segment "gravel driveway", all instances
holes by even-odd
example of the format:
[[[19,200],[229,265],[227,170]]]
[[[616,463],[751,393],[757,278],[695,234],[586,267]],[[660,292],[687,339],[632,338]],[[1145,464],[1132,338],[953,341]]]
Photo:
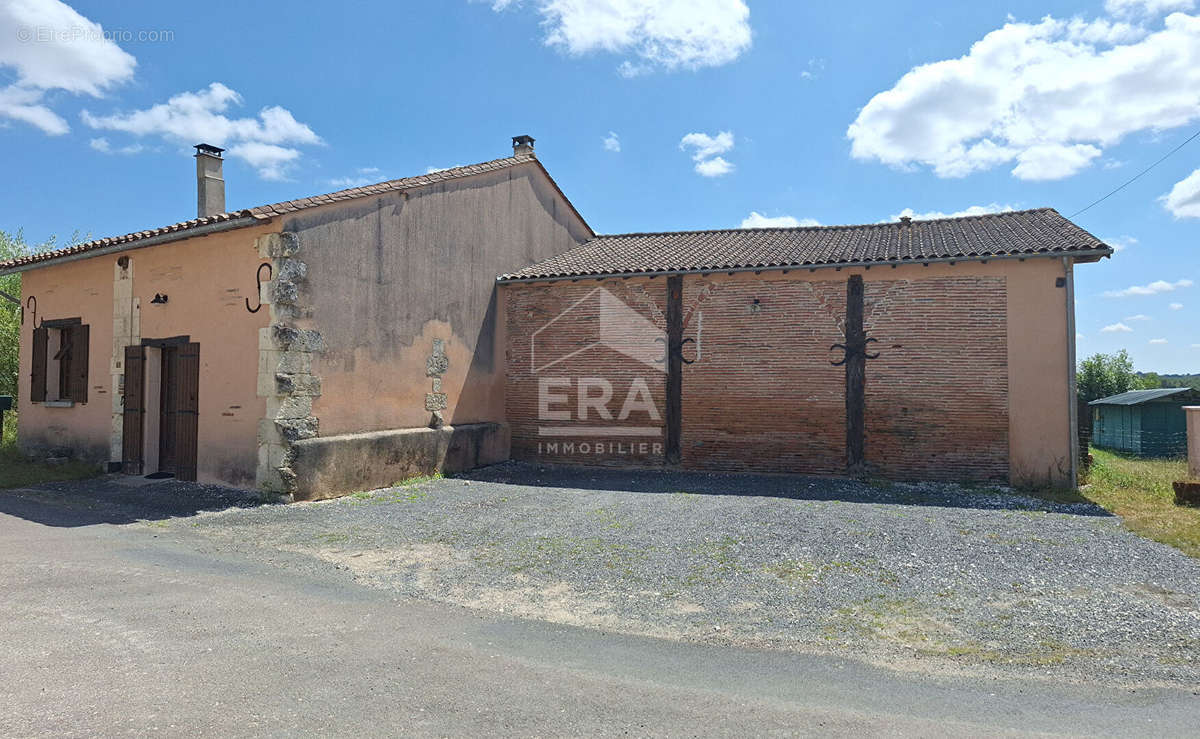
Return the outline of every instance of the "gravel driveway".
[[[208,547],[233,550],[285,550],[308,554],[366,584],[421,598],[556,622],[672,638],[857,656],[890,667],[932,672],[1041,674],[1066,679],[1124,684],[1200,684],[1200,562],[1125,530],[1118,519],[1089,504],[1054,504],[1010,494],[940,485],[877,485],[817,478],[542,468],[509,462],[463,478],[424,481],[332,501],[210,512],[148,524],[200,536]]]

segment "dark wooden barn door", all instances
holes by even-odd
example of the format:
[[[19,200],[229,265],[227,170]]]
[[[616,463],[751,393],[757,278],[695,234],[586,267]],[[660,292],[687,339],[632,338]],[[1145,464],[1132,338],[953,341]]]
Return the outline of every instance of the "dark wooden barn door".
[[[178,346],[164,346],[161,352],[161,375],[159,405],[158,472],[173,474],[177,474],[176,453],[176,435],[178,398],[179,394],[177,384]]]
[[[172,403],[175,419],[172,430],[173,442],[173,457],[177,479],[191,481],[197,480],[198,454],[198,419],[199,343],[188,343],[173,348],[172,381],[174,396]]]
[[[122,471],[126,474],[140,475],[143,471],[143,442],[145,351],[143,346],[125,346],[124,366],[125,370],[125,381],[123,399]]]

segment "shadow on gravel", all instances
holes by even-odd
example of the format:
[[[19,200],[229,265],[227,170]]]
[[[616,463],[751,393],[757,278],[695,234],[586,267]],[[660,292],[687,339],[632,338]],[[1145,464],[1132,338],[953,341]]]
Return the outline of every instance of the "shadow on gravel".
[[[30,487],[0,490],[0,514],[7,514],[45,525],[57,527],[75,527],[99,524],[121,524],[190,516],[205,511],[255,507],[265,504],[254,492],[204,484],[111,475],[87,480],[47,483]]]
[[[1101,517],[1112,516],[1109,512],[1079,495],[1069,494],[1050,500],[1011,490],[985,486],[971,487],[948,483],[867,482],[842,478],[779,474],[715,473],[671,470],[631,469],[558,465],[539,465],[517,462],[507,462],[451,476],[458,479],[546,488],[635,492],[653,494],[688,494],[734,496],[763,496],[799,500],[894,504],[993,510],[1035,510]]]

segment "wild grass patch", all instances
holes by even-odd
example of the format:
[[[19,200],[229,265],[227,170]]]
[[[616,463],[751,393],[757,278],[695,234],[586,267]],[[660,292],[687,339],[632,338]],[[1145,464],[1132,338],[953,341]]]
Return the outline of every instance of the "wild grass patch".
[[[16,413],[5,413],[2,439],[0,437],[0,489],[23,487],[47,482],[93,478],[100,474],[100,469],[94,464],[73,460],[60,464],[52,465],[40,460],[25,456],[17,448],[16,438],[17,418]]]
[[[1181,459],[1145,459],[1092,448],[1093,464],[1082,479],[1081,495],[1120,517],[1128,528],[1141,536],[1176,547],[1190,556],[1200,558],[1200,508],[1175,505],[1172,482],[1186,478],[1186,461]]]

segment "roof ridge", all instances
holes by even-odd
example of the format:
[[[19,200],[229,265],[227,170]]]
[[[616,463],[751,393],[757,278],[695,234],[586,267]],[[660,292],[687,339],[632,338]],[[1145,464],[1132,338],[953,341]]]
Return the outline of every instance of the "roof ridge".
[[[512,166],[529,163],[540,163],[534,154],[521,154],[478,163],[449,168],[401,178],[253,207],[185,220],[158,227],[95,239],[49,251],[24,256],[0,262],[0,272],[37,263],[52,261],[59,258],[176,233],[181,233],[180,238],[187,238],[188,231],[213,224],[234,222],[242,219],[263,221],[301,209],[415,187],[430,185],[449,180],[497,171]],[[548,172],[541,166],[542,171],[549,177]]]
[[[242,212],[254,213],[272,211],[279,207],[283,207],[303,201],[327,198],[335,200],[351,199],[377,194],[379,188],[395,189],[402,184],[426,178],[432,179],[431,183],[460,176],[468,176],[477,172],[464,172],[481,168],[492,168],[497,169],[537,160],[533,154],[520,154],[471,164],[436,170],[431,172],[386,180],[379,182],[310,195],[253,207]]]
[[[840,224],[797,226],[780,226],[679,230],[675,231],[660,231],[630,232],[611,234],[598,234],[593,238],[616,238],[700,234],[734,233],[743,232],[786,232],[861,229],[898,227],[906,224],[900,221],[884,221],[880,222],[857,224]],[[979,214],[928,219],[912,220],[908,225],[920,223],[942,223],[950,221],[963,221],[1046,212],[1058,213],[1054,207],[1047,207],[1002,211]]]
[[[1042,256],[1073,255],[1086,262],[1111,255],[1113,249],[1051,208],[1038,208],[902,223],[896,222],[855,225],[786,227],[619,234],[598,236],[562,253],[511,273],[500,275],[499,280],[572,279],[583,276],[624,275],[835,266],[971,261]]]

